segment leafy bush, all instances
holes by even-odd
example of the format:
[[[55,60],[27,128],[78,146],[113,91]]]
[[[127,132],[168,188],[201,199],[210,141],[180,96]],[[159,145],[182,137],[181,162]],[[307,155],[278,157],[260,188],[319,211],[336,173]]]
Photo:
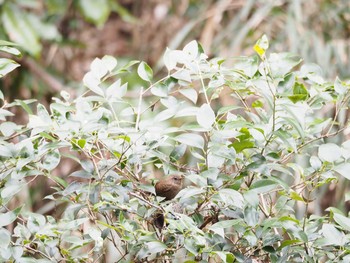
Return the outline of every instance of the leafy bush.
[[[209,60],[198,43],[192,40],[183,50],[165,50],[164,62],[169,74],[158,81],[153,80],[153,70],[145,63],[136,61],[120,66],[115,58],[108,56],[94,60],[83,81],[89,92],[75,99],[70,98],[68,92],[61,92],[61,98],[54,98],[48,109],[38,103],[34,114],[30,107],[33,101],[4,102],[1,111],[1,141],[0,145],[1,171],[0,257],[2,261],[31,262],[128,262],[163,261],[170,260],[180,262],[244,262],[250,259],[275,262],[320,262],[349,261],[350,219],[338,209],[330,208],[325,211],[313,211],[312,206],[321,189],[343,177],[350,179],[350,143],[344,139],[344,132],[348,127],[348,122],[338,119],[348,106],[350,84],[337,79],[333,84],[323,79],[318,65],[300,65],[301,58],[290,53],[266,54],[268,39],[264,35],[254,47],[257,56],[236,58],[232,61],[216,58]],[[170,174],[181,171],[186,175],[186,186],[173,200],[165,201],[154,195],[154,173]],[[49,213],[28,211],[24,203],[30,200],[20,197],[30,191],[30,185],[44,179],[53,191],[45,197],[50,208],[56,211]],[[146,88],[130,87],[122,80],[135,64]],[[18,106],[28,112],[29,120],[26,126],[5,120],[13,114],[8,110]],[[154,215],[160,211],[165,215],[166,226],[160,230],[153,225]],[[67,174],[57,174],[57,167],[74,163],[78,168]],[[334,117],[321,117],[335,104]],[[139,99],[132,99],[129,95],[136,92]]]

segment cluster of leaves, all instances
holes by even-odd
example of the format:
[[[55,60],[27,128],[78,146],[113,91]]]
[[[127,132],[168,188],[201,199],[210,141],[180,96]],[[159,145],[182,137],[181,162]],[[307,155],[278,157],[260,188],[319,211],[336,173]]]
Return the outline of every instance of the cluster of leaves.
[[[257,56],[236,58],[233,68],[226,66],[224,59],[208,59],[200,45],[194,40],[180,50],[166,50],[163,60],[169,75],[154,82],[152,69],[144,62],[133,61],[125,65],[118,65],[117,60],[110,56],[95,59],[82,82],[91,91],[73,100],[67,92],[61,92],[61,98],[54,98],[48,110],[39,103],[35,114],[29,106],[33,101],[18,101],[8,104],[4,102],[1,110],[0,171],[1,188],[0,239],[0,258],[5,261],[28,262],[97,262],[100,258],[112,253],[114,262],[165,260],[178,259],[183,262],[207,262],[211,260],[227,262],[244,262],[250,258],[274,262],[299,261],[349,261],[350,219],[336,208],[329,208],[326,215],[316,213],[309,216],[309,208],[319,189],[330,183],[336,183],[340,175],[349,179],[350,142],[346,140],[336,144],[326,140],[337,139],[348,126],[337,121],[337,116],[349,105],[350,85],[337,79],[334,83],[327,82],[320,74],[319,66],[307,64],[295,69],[302,62],[299,57],[290,53],[266,54],[269,44],[265,35],[254,46]],[[58,217],[27,211],[25,206],[15,202],[26,187],[40,178],[50,183],[54,192],[46,197],[54,206],[65,204],[64,213]],[[186,176],[186,186],[174,200],[165,202],[153,195],[154,187],[151,183],[155,169],[167,174],[181,170]],[[129,86],[120,79],[136,65],[138,74],[147,88],[138,88],[138,99],[128,99]],[[21,106],[28,112],[29,122],[25,127],[6,120],[14,106]],[[79,168],[71,174],[57,176],[54,169],[68,160],[75,162]],[[154,215],[160,211],[165,215],[166,226],[160,231],[153,226]],[[333,103],[337,112],[333,118],[320,119],[319,114]],[[219,105],[218,100],[223,90],[230,96],[231,105]],[[297,216],[294,209],[296,205],[305,207],[305,213]]]

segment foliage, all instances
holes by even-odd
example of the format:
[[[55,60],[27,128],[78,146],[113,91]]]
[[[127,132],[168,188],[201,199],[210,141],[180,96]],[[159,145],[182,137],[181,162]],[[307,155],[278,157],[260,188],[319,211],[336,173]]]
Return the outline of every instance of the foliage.
[[[330,207],[325,213],[308,214],[315,198],[324,185],[337,182],[339,177],[349,178],[350,143],[341,136],[349,123],[342,123],[336,118],[348,107],[350,83],[338,79],[333,83],[327,81],[319,74],[320,68],[313,64],[300,65],[302,58],[290,53],[268,53],[269,41],[264,35],[254,47],[257,56],[235,58],[232,68],[224,59],[216,58],[209,60],[198,43],[193,40],[181,50],[165,50],[164,61],[168,74],[162,79],[154,80],[152,69],[144,62],[134,61],[121,66],[114,57],[106,56],[94,60],[83,81],[89,92],[73,100],[64,90],[59,98],[54,98],[48,109],[38,102],[35,114],[28,105],[34,100],[4,103],[1,110],[0,141],[1,176],[0,255],[2,261],[31,262],[97,262],[111,252],[113,262],[145,261],[175,259],[181,262],[207,262],[211,259],[217,262],[244,262],[250,259],[275,262],[349,261],[350,220],[340,209]],[[24,188],[42,179],[52,186],[53,192],[44,198],[51,204],[62,208],[62,215],[55,216],[27,210],[24,203],[16,204],[16,198],[23,194]],[[165,202],[154,196],[153,175],[156,170],[166,174],[181,171],[186,175],[187,185],[174,200]],[[128,85],[121,80],[122,76],[130,74],[136,64],[145,88],[139,88],[137,99],[127,99]],[[21,107],[28,113],[29,123],[23,126],[6,120],[14,107]],[[74,162],[79,168],[69,174],[55,174],[57,167],[64,165],[66,161]],[[161,231],[152,226],[154,215],[160,211],[165,215],[166,225]],[[322,118],[322,113],[331,104],[337,105],[334,118]],[[222,105],[219,99],[224,90],[230,99],[230,105]],[[305,207],[304,214],[295,214],[295,206]]]

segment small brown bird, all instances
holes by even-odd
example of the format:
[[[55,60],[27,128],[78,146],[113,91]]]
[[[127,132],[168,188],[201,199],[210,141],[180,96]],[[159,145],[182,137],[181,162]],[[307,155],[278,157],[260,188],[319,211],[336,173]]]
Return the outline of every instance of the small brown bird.
[[[182,189],[184,176],[182,175],[172,175],[162,179],[156,183],[155,188],[156,195],[161,197],[165,197],[165,200],[170,200],[174,198],[179,192]]]
[[[165,197],[165,200],[170,200],[174,198],[179,192],[182,189],[184,176],[182,175],[172,175],[162,179],[156,183],[155,188],[156,195],[161,197]],[[165,220],[164,216],[162,212],[156,212],[154,216],[154,220],[153,222],[156,227],[160,229],[162,229],[163,228],[165,224]]]

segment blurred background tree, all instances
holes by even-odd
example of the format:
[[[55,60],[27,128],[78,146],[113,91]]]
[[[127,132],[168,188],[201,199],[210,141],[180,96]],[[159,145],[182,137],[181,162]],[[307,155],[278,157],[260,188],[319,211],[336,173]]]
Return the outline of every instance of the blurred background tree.
[[[287,51],[293,52],[304,58],[305,62],[315,62],[327,71],[323,73],[328,77],[349,78],[350,30],[350,3],[346,0],[318,0],[302,1],[280,0],[206,0],[202,1],[194,0],[102,0],[98,1],[88,0],[16,0],[10,1],[0,0],[1,14],[0,37],[20,44],[25,54],[21,62],[22,66],[16,78],[2,79],[0,86],[10,100],[16,97],[47,99],[66,86],[76,91],[78,82],[88,70],[90,62],[95,58],[107,54],[128,60],[137,58],[146,61],[154,68],[160,69],[162,64],[160,57],[167,46],[173,49],[179,48],[195,38],[202,44],[206,52],[214,56],[230,57],[253,54],[252,45],[264,33],[269,36],[271,43],[271,50],[276,52]]]

